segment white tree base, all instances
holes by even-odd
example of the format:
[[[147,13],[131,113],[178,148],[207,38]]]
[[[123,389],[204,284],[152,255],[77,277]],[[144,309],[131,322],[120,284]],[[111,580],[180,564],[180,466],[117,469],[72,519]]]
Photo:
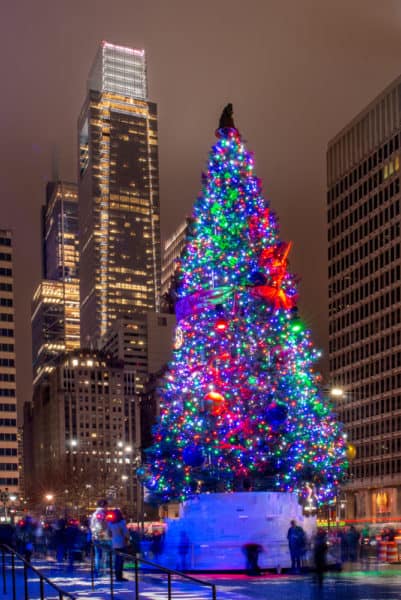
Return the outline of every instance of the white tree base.
[[[291,566],[287,538],[287,531],[293,518],[302,526],[308,538],[315,532],[317,518],[304,516],[296,494],[275,492],[237,492],[228,493],[200,494],[195,498],[183,503],[180,508],[180,515],[178,519],[168,519],[164,546],[162,554],[153,558],[160,564],[174,569],[203,570],[244,570],[246,562],[242,547],[248,543],[261,544],[263,551],[259,556],[259,567],[264,568],[271,568],[279,570]],[[181,534],[184,530],[189,539],[190,546],[187,556],[180,555],[178,550]]]

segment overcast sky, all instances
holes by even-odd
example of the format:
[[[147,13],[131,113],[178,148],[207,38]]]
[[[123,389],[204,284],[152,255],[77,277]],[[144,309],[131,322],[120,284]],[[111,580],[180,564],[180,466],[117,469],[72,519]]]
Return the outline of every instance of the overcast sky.
[[[229,101],[234,104],[235,121],[256,160],[256,173],[263,181],[264,193],[279,216],[283,240],[293,240],[291,267],[300,277],[300,308],[318,346],[327,351],[327,287],[325,193],[325,156],[328,141],[356,114],[401,72],[401,2],[396,0],[286,0],[196,0],[2,0],[0,7],[0,98],[1,106],[0,169],[1,227],[12,227],[15,236],[17,313],[18,392],[20,402],[30,399],[31,340],[30,325],[30,304],[33,291],[40,279],[40,207],[44,201],[45,184],[52,176],[53,155],[58,156],[59,178],[76,181],[76,122],[84,98],[88,71],[101,40],[146,49],[150,99],[158,104],[159,126],[162,234],[165,238],[189,212],[200,188],[200,176],[208,154],[222,107]]]

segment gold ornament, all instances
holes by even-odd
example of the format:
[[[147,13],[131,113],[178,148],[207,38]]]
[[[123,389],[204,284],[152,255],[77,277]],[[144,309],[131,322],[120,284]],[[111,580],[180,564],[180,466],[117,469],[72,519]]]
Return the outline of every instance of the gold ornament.
[[[351,461],[355,459],[356,457],[357,452],[355,446],[351,444],[348,444],[346,450],[346,457]]]
[[[184,342],[184,335],[183,331],[181,327],[177,326],[175,333],[174,348],[175,349],[177,350],[181,348]]]

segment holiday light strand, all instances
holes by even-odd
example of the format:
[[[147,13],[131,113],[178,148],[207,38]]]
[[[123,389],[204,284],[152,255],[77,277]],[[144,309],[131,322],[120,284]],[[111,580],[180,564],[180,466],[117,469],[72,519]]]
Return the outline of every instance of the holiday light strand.
[[[160,389],[161,403],[160,423],[155,427],[153,446],[148,450],[146,464],[140,473],[152,496],[159,501],[183,500],[196,493],[250,488],[301,491],[305,485],[314,486],[319,502],[332,497],[346,469],[345,444],[340,425],[336,422],[331,404],[320,394],[320,377],[313,369],[319,354],[313,346],[309,333],[298,318],[296,307],[297,292],[295,279],[287,269],[290,246],[279,239],[278,221],[262,194],[260,181],[253,175],[254,159],[246,150],[237,129],[220,129],[218,141],[212,149],[201,195],[194,207],[194,224],[180,265],[177,314],[178,323],[174,356]]]

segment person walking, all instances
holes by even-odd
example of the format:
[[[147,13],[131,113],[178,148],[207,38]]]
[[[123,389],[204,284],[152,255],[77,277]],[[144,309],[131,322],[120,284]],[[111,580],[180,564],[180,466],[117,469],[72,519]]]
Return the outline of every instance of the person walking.
[[[305,533],[302,527],[296,524],[295,520],[292,520],[290,524],[287,535],[288,542],[291,559],[291,569],[293,573],[300,574],[301,572],[301,558],[304,552],[306,544],[306,538]]]
[[[314,549],[314,559],[316,574],[316,578],[319,589],[323,586],[324,573],[326,569],[326,556],[328,547],[327,542],[327,535],[324,529],[320,528],[317,532],[315,540]]]
[[[35,526],[31,516],[26,516],[19,528],[18,537],[20,541],[22,553],[26,561],[30,562],[31,558],[34,548],[35,530]]]
[[[190,546],[190,539],[185,531],[180,531],[180,538],[178,546],[178,553],[180,557],[180,565],[181,571],[185,571],[187,568],[187,556],[189,552]]]
[[[347,536],[349,552],[349,558],[351,562],[356,562],[358,558],[359,543],[360,539],[360,534],[352,524],[348,531]]]
[[[104,552],[109,544],[109,533],[106,519],[107,505],[108,505],[107,500],[102,499],[98,501],[96,509],[92,515],[90,521],[90,527],[92,538],[94,553],[94,569],[95,575],[99,575],[101,571],[102,567]]]
[[[152,537],[152,541],[151,546],[150,548],[153,556],[153,560],[158,563],[159,558],[163,551],[164,541],[164,535],[160,532],[155,532]]]
[[[116,581],[128,581],[123,576],[123,569],[124,557],[117,550],[125,551],[129,542],[129,532],[126,523],[120,510],[118,509],[114,509],[111,521],[108,521],[109,534],[111,538],[111,544],[115,555],[114,568]]]
[[[65,519],[62,518],[57,521],[53,535],[53,543],[55,547],[56,551],[56,558],[57,562],[62,563],[64,560],[66,552],[66,541],[65,537],[66,523]]]
[[[263,552],[263,548],[260,544],[256,543],[247,543],[242,548],[246,557],[246,571],[247,575],[252,576],[256,576],[261,575],[261,570],[258,564],[259,553]]]
[[[77,551],[79,547],[79,532],[78,523],[74,520],[70,518],[67,523],[65,530],[65,543],[68,560],[68,567],[69,571],[73,571],[74,564],[74,560],[77,554]]]
[[[339,533],[340,543],[341,563],[343,563],[348,562],[349,558],[348,532],[348,527],[343,527]]]

